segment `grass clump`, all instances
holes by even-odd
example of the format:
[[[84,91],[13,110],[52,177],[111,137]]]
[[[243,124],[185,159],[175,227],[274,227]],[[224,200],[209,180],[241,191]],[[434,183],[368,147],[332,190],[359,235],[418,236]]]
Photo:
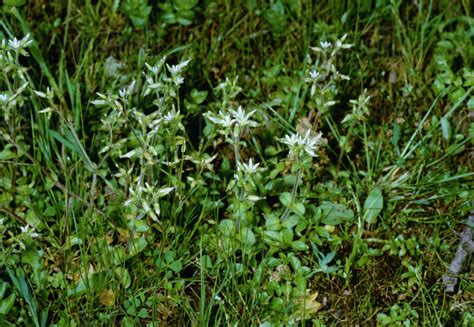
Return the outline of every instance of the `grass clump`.
[[[172,325],[254,325],[259,326],[357,324],[398,325],[472,325],[472,262],[466,259],[454,292],[447,292],[441,277],[446,274],[472,205],[472,94],[473,86],[470,7],[464,3],[422,2],[414,4],[397,1],[316,4],[310,1],[243,2],[182,0],[159,2],[127,0],[90,3],[4,1],[1,15],[0,138],[0,320],[2,325],[68,326],[87,325],[153,326]]]

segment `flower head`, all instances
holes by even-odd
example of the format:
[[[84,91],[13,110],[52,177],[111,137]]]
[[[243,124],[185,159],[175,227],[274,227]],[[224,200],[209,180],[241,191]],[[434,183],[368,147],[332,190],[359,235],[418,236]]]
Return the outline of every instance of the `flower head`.
[[[213,123],[217,125],[221,125],[222,127],[227,128],[232,127],[234,121],[231,117],[231,116],[222,112],[221,113],[220,111],[218,116],[213,116],[212,113],[208,112],[208,113],[204,115]]]
[[[307,132],[304,137],[296,133],[290,134],[292,135],[287,135],[282,139],[280,141],[288,146],[290,155],[295,155],[300,156],[305,153],[312,157],[318,157],[316,151],[322,143],[322,133],[313,134],[309,128]]]
[[[237,124],[238,125],[242,127],[247,126],[255,127],[258,126],[258,123],[250,119],[252,115],[257,111],[255,110],[252,111],[246,114],[242,107],[243,106],[239,106],[237,110],[230,110],[231,113],[234,118],[234,120]]]
[[[333,45],[329,42],[325,41],[321,41],[320,44],[321,48],[324,50],[325,50],[331,47]]]
[[[239,163],[238,166],[239,170],[247,174],[251,174],[256,173],[260,164],[261,163],[255,163],[255,165],[252,161],[252,159],[250,159],[248,163]]]
[[[15,37],[12,39],[8,41],[8,45],[14,50],[18,51],[25,48],[30,45],[33,41],[30,38],[30,34],[27,34],[25,37],[20,40],[19,40]]]
[[[7,103],[10,99],[12,97],[7,94],[5,93],[0,93],[0,103]]]
[[[167,65],[169,72],[173,75],[178,75],[182,70],[184,68],[188,65],[191,60],[192,59],[188,59],[188,60],[180,62],[179,64],[170,66],[168,65]],[[152,70],[153,72],[153,69]]]

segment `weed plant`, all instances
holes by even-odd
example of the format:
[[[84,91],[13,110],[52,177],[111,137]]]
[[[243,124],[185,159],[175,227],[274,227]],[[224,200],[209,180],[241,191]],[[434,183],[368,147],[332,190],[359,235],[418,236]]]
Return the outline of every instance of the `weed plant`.
[[[446,274],[472,206],[472,163],[474,88],[472,6],[466,1],[367,1],[318,3],[304,0],[246,1],[199,0],[48,1],[2,1],[0,64],[0,326],[275,326],[380,325],[384,326],[443,325],[471,326],[474,322],[472,260],[466,259],[453,293],[447,291],[441,277]]]

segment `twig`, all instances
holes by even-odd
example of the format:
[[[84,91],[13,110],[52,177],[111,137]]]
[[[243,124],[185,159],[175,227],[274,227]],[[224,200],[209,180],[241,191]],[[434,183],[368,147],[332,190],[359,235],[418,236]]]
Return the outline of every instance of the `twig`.
[[[472,230],[474,225],[474,211],[471,211],[471,214],[468,219],[467,225],[464,229],[460,236],[460,241],[455,255],[448,269],[449,274],[442,275],[442,279],[446,287],[446,292],[454,292],[454,289],[458,281],[457,277],[453,276],[458,274],[461,272],[463,263],[469,253],[474,253],[474,249],[473,232]]]

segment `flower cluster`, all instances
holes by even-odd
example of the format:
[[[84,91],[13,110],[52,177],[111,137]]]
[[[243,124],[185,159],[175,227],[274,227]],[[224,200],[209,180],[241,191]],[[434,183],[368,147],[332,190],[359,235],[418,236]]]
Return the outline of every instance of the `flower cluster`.
[[[157,188],[146,183],[145,182],[145,186],[137,185],[133,188],[129,188],[130,197],[125,201],[124,205],[128,207],[132,206],[137,209],[139,214],[137,219],[141,219],[145,216],[150,216],[151,219],[157,222],[161,212],[159,203],[158,199],[167,195],[174,190],[174,187],[167,187]]]
[[[323,142],[322,133],[318,133],[314,135],[309,128],[304,137],[296,133],[289,135],[287,135],[283,138],[279,141],[289,146],[289,154],[292,156],[301,157],[305,153],[313,158],[318,156],[316,152]]]
[[[365,121],[369,115],[369,111],[368,107],[371,96],[367,94],[366,88],[360,96],[355,100],[353,99],[348,102],[352,105],[352,111],[346,115],[342,121],[343,124],[349,124],[353,122],[361,121]]]
[[[28,85],[26,74],[27,69],[20,64],[19,57],[22,56],[28,56],[26,49],[33,41],[31,39],[29,34],[20,40],[16,38],[10,39],[3,38],[0,47],[0,68],[3,73],[0,77],[0,83],[7,86],[7,90],[0,90],[0,109],[3,115],[5,122],[10,123],[11,118],[14,108],[22,105],[24,98],[22,94]]]
[[[257,127],[258,123],[250,119],[254,114],[256,110],[246,113],[242,107],[243,106],[239,106],[236,110],[229,110],[231,114],[220,111],[217,116],[210,112],[206,113],[205,116],[212,122],[217,125],[221,125],[225,129],[235,126],[242,128],[247,126],[252,127]]]
[[[309,65],[308,70],[309,72],[304,81],[310,85],[310,95],[315,101],[316,108],[322,113],[326,113],[330,107],[336,104],[335,97],[337,93],[337,87],[336,82],[342,80],[349,80],[349,77],[340,73],[336,67],[335,63],[338,53],[342,50],[348,49],[352,47],[352,45],[344,42],[347,37],[347,33],[333,44],[327,41],[321,41],[319,47],[312,47],[312,50],[316,53],[317,59],[313,65],[310,56],[308,61]]]

